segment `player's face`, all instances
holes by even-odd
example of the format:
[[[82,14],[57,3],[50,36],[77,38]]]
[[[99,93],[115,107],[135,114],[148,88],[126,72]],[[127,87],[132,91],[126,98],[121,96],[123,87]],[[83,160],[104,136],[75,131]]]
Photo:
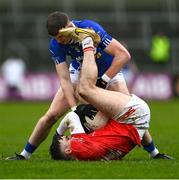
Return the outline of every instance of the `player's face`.
[[[60,33],[59,33],[55,36],[55,40],[56,39],[58,43],[65,44],[63,45],[70,43],[71,39],[71,37],[69,37],[65,36],[65,37],[60,35]],[[65,27],[65,28],[72,27],[73,27],[73,24],[69,21]]]
[[[66,150],[70,149],[70,138],[66,136],[62,136],[60,140],[59,139],[60,145],[60,151],[64,153],[65,154],[66,154]]]
[[[71,40],[71,38],[70,37],[66,37],[62,36],[59,34],[54,38],[56,39],[58,43],[64,44],[64,45],[69,43]]]

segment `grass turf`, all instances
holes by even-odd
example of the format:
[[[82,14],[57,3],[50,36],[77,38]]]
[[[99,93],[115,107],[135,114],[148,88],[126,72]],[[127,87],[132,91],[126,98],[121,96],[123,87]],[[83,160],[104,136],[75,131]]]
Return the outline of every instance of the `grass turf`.
[[[121,161],[105,162],[77,162],[55,161],[51,160],[48,154],[48,148],[50,144],[51,138],[55,129],[58,124],[54,126],[47,140],[41,145],[33,156],[29,161],[6,161],[2,158],[13,154],[15,152],[20,152],[24,146],[37,120],[48,108],[48,102],[35,103],[29,102],[0,103],[0,153],[2,157],[0,161],[0,178],[45,178],[64,178],[73,179],[92,178],[96,179],[129,178],[171,178],[179,178],[179,173],[178,169],[179,165],[179,142],[178,138],[179,124],[178,120],[179,116],[179,100],[173,100],[171,101],[164,101],[160,102],[156,101],[150,101],[149,104],[152,112],[151,125],[150,129],[155,143],[160,151],[175,157],[175,160],[171,161],[163,160],[150,160],[147,153],[142,150],[142,148],[136,148]]]

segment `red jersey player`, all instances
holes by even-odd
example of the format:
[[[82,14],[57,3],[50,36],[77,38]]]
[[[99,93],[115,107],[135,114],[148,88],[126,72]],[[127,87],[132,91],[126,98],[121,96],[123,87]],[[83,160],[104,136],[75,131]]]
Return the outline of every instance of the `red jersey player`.
[[[129,152],[137,145],[140,145],[141,141],[138,133],[135,127],[132,125],[117,122],[112,119],[103,127],[94,131],[90,134],[86,134],[83,128],[78,115],[74,112],[69,112],[61,122],[59,126],[58,131],[62,136],[54,136],[52,144],[50,148],[50,152],[53,159],[57,159],[70,160],[74,159],[83,160],[118,160],[125,156]],[[69,129],[71,130],[71,137],[62,135]]]

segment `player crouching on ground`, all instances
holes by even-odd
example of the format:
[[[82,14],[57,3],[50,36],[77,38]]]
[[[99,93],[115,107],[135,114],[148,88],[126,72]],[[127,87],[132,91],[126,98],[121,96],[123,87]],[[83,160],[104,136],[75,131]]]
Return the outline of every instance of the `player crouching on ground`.
[[[140,145],[140,138],[138,133],[136,129],[133,125],[129,125],[117,122],[112,119],[103,127],[92,132],[93,133],[86,134],[79,119],[83,120],[87,117],[90,118],[89,114],[93,114],[94,117],[96,113],[91,105],[80,105],[75,112],[71,112],[67,114],[61,122],[57,130],[59,135],[54,135],[52,144],[50,148],[50,153],[53,159],[58,160],[115,160],[119,160],[132,150],[136,145]],[[70,130],[72,136],[64,136],[64,133],[68,130]],[[98,114],[98,118],[104,118],[104,122],[107,117]]]

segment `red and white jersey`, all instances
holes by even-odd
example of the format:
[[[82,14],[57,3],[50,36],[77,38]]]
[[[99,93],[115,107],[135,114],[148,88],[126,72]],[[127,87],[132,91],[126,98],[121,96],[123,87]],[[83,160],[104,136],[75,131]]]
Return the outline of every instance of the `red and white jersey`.
[[[136,129],[133,125],[122,124],[117,122],[113,120],[110,120],[107,125],[89,134],[82,133],[76,134],[72,134],[71,145],[72,155],[74,155],[77,159],[82,160],[119,160],[135,147],[136,145],[140,145],[141,143],[139,135]]]

